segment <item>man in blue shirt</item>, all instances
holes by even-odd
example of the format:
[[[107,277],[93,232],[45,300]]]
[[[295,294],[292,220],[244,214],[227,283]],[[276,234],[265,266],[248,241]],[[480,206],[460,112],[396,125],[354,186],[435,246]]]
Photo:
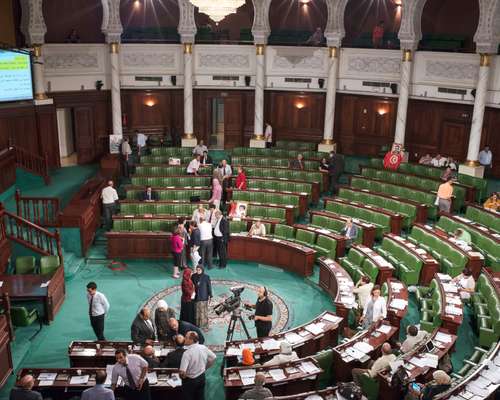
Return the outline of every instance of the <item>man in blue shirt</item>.
[[[94,387],[87,389],[82,393],[81,400],[115,400],[114,392],[110,389],[105,387],[104,384],[106,380],[107,376],[106,372],[102,370],[98,370],[96,373],[96,383]]]

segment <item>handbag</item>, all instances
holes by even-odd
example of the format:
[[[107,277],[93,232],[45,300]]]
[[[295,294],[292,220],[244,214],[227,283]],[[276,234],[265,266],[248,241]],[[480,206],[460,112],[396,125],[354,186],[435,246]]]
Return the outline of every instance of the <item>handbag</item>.
[[[338,393],[344,398],[350,400],[361,400],[363,395],[360,387],[353,382],[343,382],[338,384]]]

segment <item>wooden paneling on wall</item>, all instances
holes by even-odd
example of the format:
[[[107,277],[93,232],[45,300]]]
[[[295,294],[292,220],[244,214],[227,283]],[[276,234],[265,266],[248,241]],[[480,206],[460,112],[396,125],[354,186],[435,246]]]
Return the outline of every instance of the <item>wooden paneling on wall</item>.
[[[482,138],[482,142],[481,149],[486,145],[488,145],[493,154],[493,162],[492,175],[497,178],[500,178],[500,135],[499,131],[500,123],[500,109],[487,108],[486,111],[483,126]]]

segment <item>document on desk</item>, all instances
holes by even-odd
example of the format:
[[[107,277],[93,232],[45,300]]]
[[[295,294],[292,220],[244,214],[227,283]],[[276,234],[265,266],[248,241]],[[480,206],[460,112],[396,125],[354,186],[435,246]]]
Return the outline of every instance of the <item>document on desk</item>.
[[[52,386],[54,383],[54,381],[52,380],[40,380],[38,384],[38,386]]]
[[[242,385],[245,386],[253,385],[255,382],[254,376],[250,378],[241,378]]]
[[[392,290],[400,290],[404,288],[403,284],[402,284],[398,282],[391,282],[391,286]]]
[[[74,385],[83,385],[88,383],[90,376],[88,375],[81,375],[76,376],[72,376],[70,379],[70,380],[69,384]]]
[[[314,373],[319,371],[319,369],[311,362],[303,362],[299,365],[299,369],[300,369],[305,373]]]
[[[165,356],[166,356],[171,352],[174,350],[170,348],[162,348],[160,354],[160,356],[164,357]]]
[[[426,253],[426,251],[424,249],[418,248],[414,251],[418,254],[421,255],[425,255]]]
[[[490,394],[488,390],[476,384],[476,381],[472,381],[466,386],[467,390],[477,396],[480,396],[481,398],[485,398]]]
[[[458,316],[462,315],[462,309],[454,306],[455,305],[447,305],[445,308],[445,313],[447,314],[456,315]]]
[[[435,368],[438,366],[439,359],[438,355],[433,354],[429,353],[425,353],[423,356],[423,359],[428,367]]]
[[[254,343],[241,343],[240,346],[241,350],[246,349],[244,348],[251,350],[253,352],[255,352],[255,347]]]
[[[294,332],[290,332],[285,334],[285,338],[289,343],[293,345],[294,344],[302,343],[304,340],[301,336]]]
[[[335,323],[339,323],[342,319],[342,318],[332,314],[326,314],[321,318],[323,319],[335,324]]]
[[[425,359],[416,357],[413,357],[408,361],[412,364],[418,367],[424,368],[428,365],[427,364]]]
[[[254,369],[242,369],[238,371],[241,379],[246,378],[255,378],[256,372],[256,370]]]
[[[393,299],[390,304],[389,306],[396,309],[400,310],[404,310],[407,307],[408,303],[406,300],[402,299]]]
[[[387,334],[391,331],[391,326],[389,325],[383,324],[376,330],[382,333]]]
[[[483,370],[481,375],[488,379],[494,384],[500,384],[500,374],[492,368],[496,368],[490,366],[490,369]]]
[[[230,346],[226,351],[226,356],[241,356],[242,354],[242,349],[240,348]]]
[[[445,292],[452,293],[458,293],[458,289],[455,284],[453,284],[443,283],[443,289]]]
[[[366,342],[360,341],[359,341],[355,343],[353,347],[361,352],[365,354],[367,354],[374,350],[373,346],[372,346]]]
[[[158,379],[157,375],[155,371],[151,372],[148,372],[147,374],[147,378],[150,385],[156,385],[158,383]]]
[[[48,287],[50,283],[50,280],[46,282],[40,284],[40,287],[43,288]]]
[[[442,332],[438,332],[434,338],[436,340],[443,343],[449,343],[453,340],[452,339],[451,335]]]
[[[172,387],[177,387],[182,386],[182,381],[179,375],[180,374],[175,373],[171,375],[169,379],[167,379],[167,384]]]
[[[3,285],[3,281],[0,281],[0,289]]]
[[[446,302],[449,304],[457,305],[461,305],[462,303],[460,298],[455,296],[446,296]]]
[[[451,281],[451,276],[447,274],[437,273],[438,276],[440,280],[444,282]]]
[[[320,323],[315,323],[317,324],[310,324],[305,327],[305,329],[315,336],[322,334],[324,332],[323,327],[324,324]]]
[[[281,381],[286,379],[287,378],[282,369],[272,369],[268,371],[270,375],[274,381]]]
[[[345,350],[346,354],[354,359],[359,360],[360,360],[367,355],[363,352],[353,347],[350,347]]]
[[[263,350],[268,350],[266,351],[274,350],[278,350],[280,347],[281,341],[278,341],[273,338],[269,339],[267,339],[262,342],[261,346]]]
[[[57,373],[55,373],[43,372],[38,375],[37,379],[41,381],[52,381],[56,379],[57,375]]]

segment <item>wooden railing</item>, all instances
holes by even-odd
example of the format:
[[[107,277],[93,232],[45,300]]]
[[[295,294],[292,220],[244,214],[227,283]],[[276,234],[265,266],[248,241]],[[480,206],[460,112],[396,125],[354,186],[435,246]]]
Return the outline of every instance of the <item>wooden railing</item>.
[[[63,259],[61,245],[60,234],[58,230],[52,232],[6,210],[0,202],[0,229],[7,238],[20,244],[42,255],[54,255],[59,256],[60,265],[63,265]]]
[[[40,226],[47,227],[51,227],[58,226],[58,220],[60,209],[60,202],[58,197],[30,197],[22,196],[20,191],[17,189],[15,194],[17,215]]]
[[[17,166],[37,175],[42,176],[46,184],[50,184],[50,179],[48,157],[45,153],[43,157],[27,151],[26,150],[16,146],[14,146],[16,161]]]

